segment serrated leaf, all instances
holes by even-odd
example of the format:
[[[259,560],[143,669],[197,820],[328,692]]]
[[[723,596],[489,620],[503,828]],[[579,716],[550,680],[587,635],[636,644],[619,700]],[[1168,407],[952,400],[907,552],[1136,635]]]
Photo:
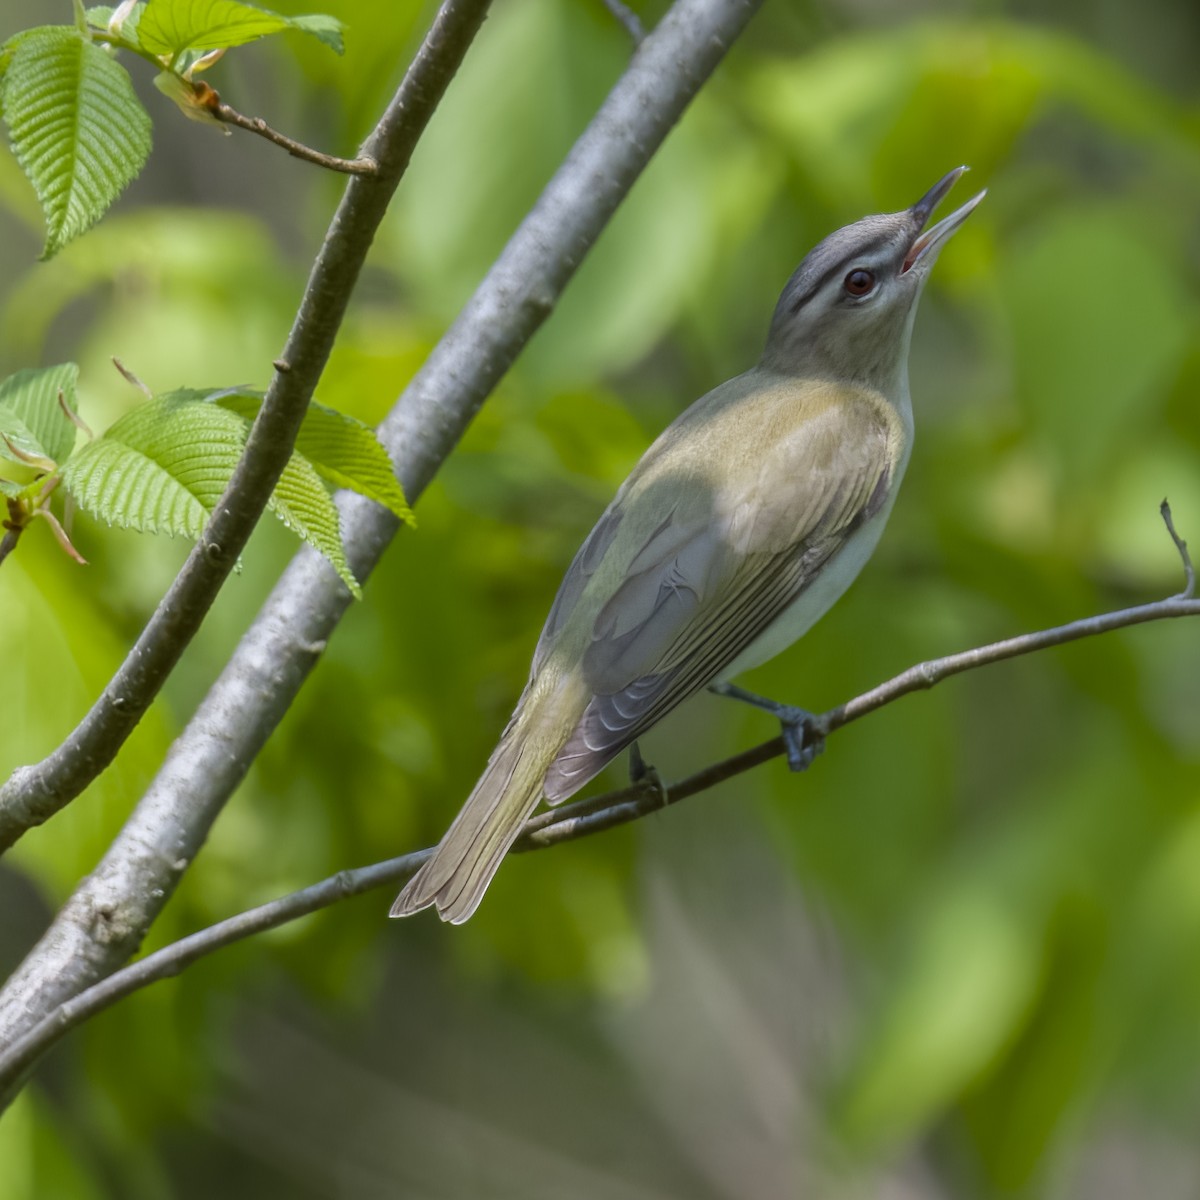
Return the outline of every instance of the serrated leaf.
[[[0,495],[15,499],[19,497],[24,489],[22,485],[13,481],[4,479],[0,479]]]
[[[42,257],[49,257],[96,222],[142,168],[151,148],[150,119],[134,93],[128,74],[106,52],[72,28],[44,27],[22,33],[8,42],[11,52],[0,98],[14,154],[34,188],[45,215],[48,234]]]
[[[198,538],[228,483],[245,446],[250,426],[244,415],[203,399],[213,392],[184,389],[155,398],[119,419],[103,436],[85,446],[68,460],[62,471],[63,483],[82,509],[105,522],[146,532],[165,532]],[[285,525],[325,556],[357,599],[362,592],[346,561],[337,509],[315,469],[302,455],[294,453],[284,470],[267,507]]]
[[[320,476],[335,486],[350,489],[384,506],[406,523],[413,525],[415,521],[386,451],[371,428],[354,417],[314,402],[309,407],[296,440],[296,450],[308,460]],[[252,421],[261,407],[262,396],[249,390],[213,395],[212,400]]]
[[[211,405],[160,398],[136,408],[113,424],[104,436],[81,448],[63,467],[63,483],[84,511],[110,524],[146,532],[164,532],[198,538],[230,478],[244,446],[246,433],[244,421]]]
[[[0,409],[15,415],[31,433],[39,448],[39,452],[55,463],[61,463],[69,456],[76,439],[76,427],[63,411],[59,401],[60,391],[69,408],[75,412],[75,389],[78,376],[77,364],[67,363],[46,368],[21,370],[0,383]],[[0,418],[0,429],[8,430]]]
[[[289,17],[234,0],[151,0],[138,26],[138,34],[142,47],[154,54],[173,59],[180,54],[191,49],[211,50],[242,45],[290,29],[309,33],[341,52],[341,25],[334,17],[318,15]]]
[[[355,599],[363,597],[361,587],[351,571],[345,556],[338,511],[315,469],[301,454],[294,454],[283,472],[269,503],[269,507],[284,524],[326,557]]]

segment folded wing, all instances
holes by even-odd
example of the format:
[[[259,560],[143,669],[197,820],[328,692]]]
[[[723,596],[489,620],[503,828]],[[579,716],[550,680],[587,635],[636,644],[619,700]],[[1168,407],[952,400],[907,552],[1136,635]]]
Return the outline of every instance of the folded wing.
[[[756,475],[718,512],[710,489],[673,485],[660,493],[682,498],[654,524],[639,522],[652,531],[635,545],[622,547],[614,515],[606,514],[568,572],[537,654],[543,660],[552,648],[554,629],[571,618],[566,603],[577,604],[609,553],[628,559],[620,582],[596,614],[582,660],[583,675],[593,695],[579,723],[546,774],[545,795],[552,804],[568,798],[684,698],[707,685],[797,599],[858,528],[882,504],[891,470],[894,435],[889,422],[853,405],[854,412],[831,408],[797,428],[790,439],[771,447]],[[626,498],[622,521],[637,522],[638,494]]]

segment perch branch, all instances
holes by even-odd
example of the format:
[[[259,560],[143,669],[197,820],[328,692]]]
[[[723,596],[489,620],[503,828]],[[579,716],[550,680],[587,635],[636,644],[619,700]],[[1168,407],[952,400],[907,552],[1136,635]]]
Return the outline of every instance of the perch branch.
[[[124,997],[156,981],[176,975],[196,960],[255,934],[286,924],[350,897],[409,879],[433,851],[429,848],[336,875],[215,924],[179,940],[114,973],[64,1002],[0,1054],[0,1082],[18,1077],[67,1031]],[[1182,560],[1186,585],[1183,592],[1167,599],[1088,618],[914,665],[873,689],[815,718],[815,726],[828,734],[915,691],[924,690],[953,675],[1131,625],[1184,616],[1200,616],[1200,600],[1194,599],[1195,575],[1185,544],[1175,531],[1166,501],[1161,513]],[[539,850],[625,824],[698,794],[785,753],[783,737],[776,737],[667,786],[663,791],[645,782],[539,813],[527,822],[514,851]]]

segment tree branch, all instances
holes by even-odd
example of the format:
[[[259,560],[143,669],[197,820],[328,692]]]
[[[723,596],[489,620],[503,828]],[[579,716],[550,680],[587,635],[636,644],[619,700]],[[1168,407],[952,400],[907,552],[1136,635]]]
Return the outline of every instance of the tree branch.
[[[206,110],[220,121],[253,133],[284,149],[292,156],[339,173],[362,175],[378,175],[378,166],[370,156],[361,155],[354,159],[346,159],[324,153],[301,143],[274,129],[261,118],[248,117],[216,98],[212,104],[205,105]]]
[[[348,870],[220,922],[181,939],[112,974],[59,1005],[0,1054],[0,1087],[22,1075],[39,1057],[70,1030],[121,999],[154,982],[178,974],[195,961],[243,939],[296,920],[351,897],[408,880],[434,851],[431,847],[357,869]],[[815,718],[814,725],[825,735],[916,691],[925,690],[953,675],[1131,625],[1184,616],[1200,616],[1200,600],[1195,599],[1195,574],[1184,543],[1177,535],[1165,500],[1162,515],[1181,557],[1185,575],[1185,591],[1167,599],[1088,618],[915,665],[873,689]],[[538,813],[527,821],[513,852],[543,849],[629,823],[700,793],[787,752],[782,737],[776,737],[661,789],[645,782]]]
[[[415,501],[458,441],[481,404],[550,311],[594,241],[697,91],[759,6],[762,0],[679,0],[637,50],[626,71],[466,307],[433,351],[380,429],[410,502]],[[103,860],[78,888],[0,995],[0,1044],[17,1040],[42,1019],[127,960],[175,888],[219,812],[296,694],[350,601],[348,594],[319,555],[298,552]],[[398,528],[394,516],[360,497],[344,494],[338,497],[347,556],[355,576],[364,581]],[[12,1076],[0,1085],[7,1100],[21,1081]],[[355,179],[348,186],[378,187],[378,181]]]
[[[8,848],[30,827],[42,823],[80,793],[111,762],[160,689],[194,635],[249,538],[291,454],[299,426],[328,357],[374,234],[423,130],[485,16],[490,0],[446,0],[403,82],[365,146],[365,154],[379,165],[375,175],[351,178],[315,262],[297,316],[238,467],[201,538],[120,668],[80,725],[42,763],[18,769],[0,790],[0,852]]]

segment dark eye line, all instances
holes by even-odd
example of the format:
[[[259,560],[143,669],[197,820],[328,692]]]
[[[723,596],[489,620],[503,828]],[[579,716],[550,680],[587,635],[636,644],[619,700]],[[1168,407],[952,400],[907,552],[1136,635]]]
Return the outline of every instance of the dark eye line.
[[[801,293],[792,300],[788,312],[793,315],[797,313],[803,305],[826,286],[832,280],[844,275],[847,269],[845,256],[827,268]],[[894,236],[885,232],[859,249],[855,257],[869,256],[891,244]]]

